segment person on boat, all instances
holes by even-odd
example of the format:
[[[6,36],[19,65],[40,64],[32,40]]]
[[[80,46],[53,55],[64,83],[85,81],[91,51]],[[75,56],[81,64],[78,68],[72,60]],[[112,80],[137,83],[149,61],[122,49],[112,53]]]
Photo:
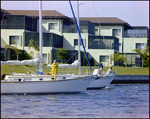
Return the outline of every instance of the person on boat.
[[[57,72],[58,64],[56,62],[56,60],[54,60],[54,63],[52,64],[52,68],[51,71],[53,76],[54,74],[54,79],[55,81],[57,76]]]
[[[100,73],[103,77],[103,66],[102,62],[99,66],[99,75]]]
[[[39,66],[37,70],[36,69],[36,74],[39,74],[40,70],[39,72]]]
[[[107,70],[107,74],[108,74],[112,73],[112,66]]]

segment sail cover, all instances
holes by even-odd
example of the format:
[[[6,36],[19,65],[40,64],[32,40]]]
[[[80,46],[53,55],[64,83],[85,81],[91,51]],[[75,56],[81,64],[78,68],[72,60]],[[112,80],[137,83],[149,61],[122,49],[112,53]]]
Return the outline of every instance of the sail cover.
[[[18,60],[11,60],[5,61],[1,61],[1,65],[37,65],[39,62],[39,58],[35,58],[37,59],[25,60],[20,61]]]
[[[80,61],[76,60],[71,64],[60,64],[58,65],[60,69],[61,68],[68,68],[75,67],[75,68],[79,67],[79,62]],[[50,65],[44,66],[47,67],[52,67],[52,65],[48,64]]]

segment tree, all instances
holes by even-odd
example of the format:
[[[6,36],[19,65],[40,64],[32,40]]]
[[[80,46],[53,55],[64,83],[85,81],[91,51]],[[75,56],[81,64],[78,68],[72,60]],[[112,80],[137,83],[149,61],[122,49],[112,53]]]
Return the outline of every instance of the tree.
[[[39,46],[34,42],[35,41],[31,39],[30,41],[29,39],[29,45],[28,46],[30,51],[30,47],[32,47],[37,51],[39,51]]]
[[[140,48],[138,48],[131,51],[133,51],[137,52],[140,56],[142,59],[142,69],[144,65],[144,62],[150,62],[146,60],[148,59],[149,61],[149,54],[148,56],[149,52],[149,47],[145,46],[144,49]]]
[[[58,60],[62,60],[67,59],[68,55],[66,51],[67,49],[68,48],[64,49],[63,46],[61,49],[60,47],[58,51],[56,51],[57,58]]]
[[[39,46],[34,42],[35,41],[31,39],[30,41],[29,39],[29,43],[28,47],[30,51],[30,47],[35,48],[33,49],[39,52]],[[33,56],[34,54],[33,50],[32,52],[31,50],[30,55]]]
[[[125,57],[122,55],[118,53],[117,54],[113,54],[111,58],[111,61],[122,62],[126,62],[126,57]],[[125,55],[126,55],[126,54],[125,53]]]
[[[88,64],[86,57],[86,55],[84,54],[81,60],[82,60],[83,64],[83,66],[87,66],[87,62]]]
[[[31,59],[32,59],[32,56],[25,51],[22,57],[21,58],[22,60]]]
[[[16,46],[7,45],[3,48],[7,51],[8,48],[12,49],[13,50],[14,50],[17,55],[17,61],[18,59],[18,55],[23,53],[21,52],[23,51],[20,51],[17,47],[17,45],[15,41],[13,39],[12,41],[15,45]]]
[[[93,56],[90,60],[89,58],[89,61],[92,67],[93,65],[94,67],[94,60]]]
[[[125,64],[126,62],[126,68],[127,66],[127,56],[125,52],[124,55],[124,59],[123,57]]]

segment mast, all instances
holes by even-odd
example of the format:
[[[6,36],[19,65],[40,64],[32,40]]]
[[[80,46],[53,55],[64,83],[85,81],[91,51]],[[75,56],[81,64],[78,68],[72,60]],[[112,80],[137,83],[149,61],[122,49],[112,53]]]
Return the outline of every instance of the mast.
[[[78,54],[79,68],[79,75],[81,75],[81,58],[80,45],[80,37],[78,32]],[[79,16],[79,5],[77,0],[77,23],[80,30]]]
[[[39,1],[39,37],[40,51],[40,61],[39,68],[40,72],[43,72],[43,62],[42,49],[43,42],[42,41],[43,37],[42,39],[42,1]]]
[[[88,62],[91,72],[92,72],[92,69],[89,61],[88,58],[85,48],[83,42],[80,32],[80,30],[77,24],[77,23],[74,13],[70,0],[69,1],[69,2],[71,9],[74,19],[78,32],[80,38],[83,48],[83,49],[85,53],[86,58]]]

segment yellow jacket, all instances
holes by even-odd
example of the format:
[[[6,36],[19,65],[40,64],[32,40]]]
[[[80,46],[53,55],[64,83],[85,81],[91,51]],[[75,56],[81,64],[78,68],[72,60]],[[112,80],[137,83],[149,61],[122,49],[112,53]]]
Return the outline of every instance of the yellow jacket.
[[[52,66],[51,72],[52,70],[52,72],[56,72],[57,73],[58,64],[57,63],[53,63]]]

